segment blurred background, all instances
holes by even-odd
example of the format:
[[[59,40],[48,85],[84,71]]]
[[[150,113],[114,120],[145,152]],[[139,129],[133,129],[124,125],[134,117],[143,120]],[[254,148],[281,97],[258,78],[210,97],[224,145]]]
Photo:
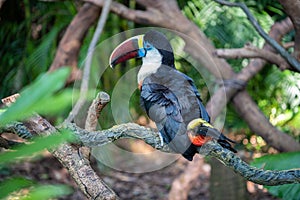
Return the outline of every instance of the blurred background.
[[[1,1],[0,14],[0,99],[22,91],[42,74],[47,72],[54,58],[58,45],[68,26],[82,5],[82,1],[67,1],[8,0]],[[275,65],[267,63],[265,67],[248,82],[246,89],[264,115],[268,118],[271,124],[292,137],[295,141],[300,142],[300,74],[289,70],[282,71]],[[181,12],[201,29],[216,48],[243,48],[247,42],[261,49],[265,42],[255,30],[241,9],[222,6],[210,0],[177,0]],[[224,168],[217,160],[200,157],[194,158],[202,163],[198,176],[191,184],[188,199],[299,199],[300,192],[299,184],[292,196],[285,196],[277,190],[248,182]],[[188,162],[178,157],[166,167],[153,172],[141,173],[133,173],[123,172],[112,168],[92,158],[92,162],[98,172],[107,184],[123,199],[167,199],[174,179],[187,170]],[[67,184],[74,190],[68,195],[55,198],[62,199],[86,199],[68,173],[52,155],[46,151],[42,151],[38,156],[30,157],[23,160],[14,165],[6,165],[0,168],[0,181],[13,177],[24,177],[29,180],[43,184]],[[116,34],[133,29],[146,27],[123,18],[110,12],[96,51],[97,55],[93,61],[93,69],[104,65],[100,78],[97,73],[93,73],[92,78],[97,83],[96,87],[98,91],[105,91],[111,95],[117,83],[123,75],[135,66],[140,65],[140,61],[134,60],[126,63],[112,71],[103,60],[108,60],[108,54],[101,54],[102,50],[106,52],[122,41],[126,39],[126,34],[116,39],[110,45],[106,41]],[[280,153],[260,136],[254,133],[238,114],[230,102],[226,107],[224,126],[221,131],[237,142],[235,148],[239,151],[238,155],[248,162],[265,155]],[[216,78],[204,69],[200,74],[194,66],[187,53],[175,54],[177,69],[193,78],[205,105],[209,100],[213,91],[219,86]],[[276,1],[266,0],[253,1],[248,0],[244,2],[267,33],[273,24],[287,17],[280,3]],[[132,121],[145,126],[155,128],[140,106],[138,90],[134,90],[130,97],[129,110]],[[59,124],[67,117],[73,103],[70,97],[61,109],[52,112],[50,108],[49,114],[43,114],[47,119],[55,125]],[[142,142],[133,140],[122,140],[115,144],[131,152],[149,152],[154,150]],[[99,121],[101,129],[106,129],[116,124],[111,105],[107,105],[102,112]],[[82,68],[87,54],[87,50],[95,30],[94,24],[87,33],[80,49],[79,55],[78,66]],[[291,162],[300,164],[299,153],[295,156],[288,154],[269,164],[273,166],[279,165],[288,167]],[[240,72],[249,63],[249,59],[226,59],[236,73]],[[133,0],[122,0],[117,1],[132,9],[144,9]],[[175,50],[184,48],[179,38],[171,38],[171,44]],[[282,38],[282,42],[287,43],[294,41],[295,31],[291,31]],[[81,82],[64,86],[69,93]],[[24,142],[19,138],[7,134],[6,138]],[[143,166],[128,166],[135,170]],[[115,162],[125,162],[121,157],[115,157],[120,160]],[[155,161],[166,158],[148,158]],[[18,195],[27,194],[23,189]],[[3,154],[7,151],[2,148]],[[257,163],[267,162],[263,160]],[[61,99],[58,103],[65,101]],[[293,48],[288,49],[292,52]]]

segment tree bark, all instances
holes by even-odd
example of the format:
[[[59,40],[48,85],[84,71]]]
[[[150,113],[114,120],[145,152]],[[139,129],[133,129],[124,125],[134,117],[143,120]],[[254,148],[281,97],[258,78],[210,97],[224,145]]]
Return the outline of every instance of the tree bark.
[[[59,44],[54,60],[51,65],[49,71],[53,71],[60,67],[65,66],[70,66],[72,69],[71,75],[68,80],[68,83],[81,79],[82,73],[78,68],[78,57],[83,40],[87,32],[92,24],[96,21],[99,16],[100,12],[100,7],[94,5],[89,3],[85,3],[81,8],[77,14],[68,27],[64,35]]]
[[[103,182],[90,165],[89,160],[84,157],[80,154],[78,150],[69,144],[64,144],[54,150],[49,150],[60,162],[68,171],[77,184],[81,190],[89,199],[106,200],[114,200],[118,199],[117,195]],[[43,136],[52,134],[57,133],[57,129],[51,125],[48,121],[41,117],[37,115],[27,120],[27,124],[28,130],[31,130],[37,134]]]
[[[96,21],[100,13],[100,7],[94,5],[90,3],[85,3],[71,22],[59,44],[54,60],[49,70],[52,71],[64,66],[70,66],[72,69],[72,73],[67,82],[69,83],[81,78],[81,71],[77,68],[78,60],[78,55],[84,38],[91,25]],[[68,144],[64,144],[56,150],[51,153],[61,162],[63,166],[67,168],[70,174],[76,182],[84,194],[90,199],[111,199],[109,200],[118,199],[117,195],[103,182],[90,165],[87,155],[82,154],[84,149],[79,150],[73,146]],[[51,124],[45,122],[48,128],[43,130],[37,130],[37,133],[41,134],[45,134],[45,131],[49,129],[52,133],[54,128]],[[38,123],[46,121],[42,118],[35,122],[34,131],[39,125]],[[88,121],[89,125],[95,123]],[[92,129],[95,127],[87,127]]]
[[[255,183],[266,185],[276,185],[292,183],[300,183],[300,170],[298,169],[276,171],[278,170],[266,170],[260,169],[250,166],[239,157],[235,154],[229,150],[224,148],[215,140],[211,140],[206,143],[202,146],[197,149],[200,154],[214,157],[221,161],[225,165],[233,170],[242,176],[246,179],[251,181]],[[154,148],[161,151],[166,152],[172,152],[172,151],[167,144],[161,142],[161,138],[158,133],[139,125],[132,123],[127,123],[114,126],[111,128],[106,130],[90,132],[85,130],[78,127],[74,124],[64,124],[64,128],[65,128],[73,132],[84,145],[91,147],[101,146],[115,141],[119,139],[126,138],[140,139]]]
[[[294,50],[294,55],[300,62],[300,11],[299,13],[300,7],[300,1],[298,0],[291,0],[287,1],[283,0],[279,0],[279,1],[283,7],[285,12],[286,12],[291,19],[293,23],[295,30],[296,34],[295,32]]]
[[[217,160],[213,158],[208,162],[214,167],[212,167],[210,179],[210,185],[209,189],[210,197],[211,200],[239,200],[243,199],[244,200],[248,199],[248,195],[246,187],[246,183],[244,179],[240,176],[239,176],[234,172],[227,167],[223,165]]]

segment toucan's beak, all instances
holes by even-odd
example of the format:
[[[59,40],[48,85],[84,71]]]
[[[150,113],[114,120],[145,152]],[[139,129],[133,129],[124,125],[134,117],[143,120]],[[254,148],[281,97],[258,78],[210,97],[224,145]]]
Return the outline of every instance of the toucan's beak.
[[[109,60],[109,63],[112,68],[116,66],[118,64],[126,61],[133,58],[137,58],[145,56],[145,51],[143,45],[143,36],[145,35],[139,35],[128,39],[116,47],[112,53]]]

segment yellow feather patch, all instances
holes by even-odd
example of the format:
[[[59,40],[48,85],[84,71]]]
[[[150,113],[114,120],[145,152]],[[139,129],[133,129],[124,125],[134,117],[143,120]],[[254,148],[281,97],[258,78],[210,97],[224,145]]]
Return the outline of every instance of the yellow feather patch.
[[[143,39],[144,35],[139,35],[138,38],[138,46],[139,50],[141,48],[143,48]]]
[[[208,127],[213,128],[213,126],[203,119],[202,118],[199,118],[195,119],[190,122],[189,123],[187,127],[187,130],[191,130],[197,127],[203,125],[201,126],[205,126]]]

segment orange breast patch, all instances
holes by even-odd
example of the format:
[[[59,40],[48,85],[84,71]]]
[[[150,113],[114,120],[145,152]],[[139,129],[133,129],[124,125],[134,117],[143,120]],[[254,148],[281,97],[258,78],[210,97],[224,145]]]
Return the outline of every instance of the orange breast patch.
[[[206,137],[199,135],[194,136],[190,134],[189,135],[189,139],[191,140],[192,144],[196,145],[197,146],[201,146],[210,140],[211,140],[211,137],[206,136]]]

